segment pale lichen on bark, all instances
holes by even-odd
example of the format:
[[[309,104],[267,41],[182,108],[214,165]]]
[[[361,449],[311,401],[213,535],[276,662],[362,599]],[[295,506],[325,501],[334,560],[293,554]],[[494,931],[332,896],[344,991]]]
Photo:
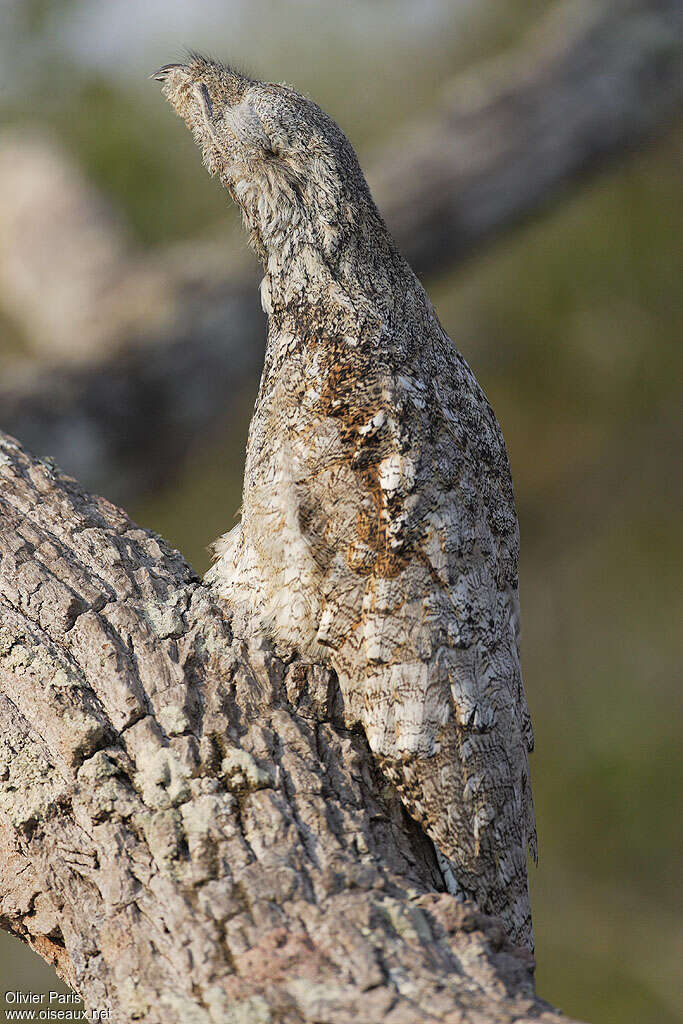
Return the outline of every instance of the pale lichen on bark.
[[[279,662],[265,641],[234,640],[229,620],[178,553],[103,499],[88,496],[49,464],[33,458],[3,434],[0,447],[0,922],[49,961],[91,1006],[109,1006],[117,1022],[369,1022],[562,1020],[534,995],[530,959],[505,941],[500,923],[442,892],[433,850],[376,769],[362,734],[345,730],[339,718],[334,678],[325,668]]]

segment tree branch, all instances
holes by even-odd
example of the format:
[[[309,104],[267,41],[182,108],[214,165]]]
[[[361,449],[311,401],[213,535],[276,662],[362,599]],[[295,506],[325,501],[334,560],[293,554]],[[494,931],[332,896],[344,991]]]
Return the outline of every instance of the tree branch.
[[[162,481],[175,469],[194,439],[231,412],[235,397],[260,370],[265,331],[252,274],[230,264],[224,251],[208,244],[180,245],[151,255],[137,252],[124,225],[61,148],[40,134],[8,130],[0,137],[0,195],[11,196],[11,202],[0,202],[0,298],[5,309],[23,329],[27,345],[39,355],[38,361],[8,365],[0,376],[0,423],[36,450],[48,452],[94,487],[120,496],[129,495]]]
[[[247,644],[232,634],[230,618],[175,551],[102,498],[91,497],[47,462],[33,459],[8,437],[0,435],[0,924],[26,940],[82,995],[89,1008],[112,1008],[112,1020],[156,1022],[386,1022],[562,1021],[534,995],[529,955],[506,944],[501,924],[444,893],[433,849],[376,770],[363,736],[343,729],[335,678],[323,667],[278,661],[264,640]]]
[[[453,80],[444,91],[441,106],[428,121],[404,133],[382,154],[371,178],[382,212],[414,269],[422,275],[457,264],[478,248],[544,207],[549,201],[603,168],[605,162],[655,135],[674,120],[683,105],[683,7],[675,0],[564,0],[551,9],[516,50]]]
[[[228,414],[236,396],[254,377],[262,356],[264,331],[257,306],[255,279],[224,268],[225,256],[201,245],[145,258],[135,252],[120,223],[55,148],[5,137],[0,160],[0,191],[13,200],[0,207],[0,291],[3,305],[21,323],[31,344],[51,357],[49,368],[5,374],[0,387],[0,423],[39,450],[49,452],[93,486],[124,497],[155,480],[162,481],[197,438]],[[406,127],[377,158],[368,175],[379,204],[409,261],[419,273],[451,267],[637,143],[654,136],[677,115],[683,101],[683,9],[677,0],[561,0],[515,51],[450,82],[429,122]]]

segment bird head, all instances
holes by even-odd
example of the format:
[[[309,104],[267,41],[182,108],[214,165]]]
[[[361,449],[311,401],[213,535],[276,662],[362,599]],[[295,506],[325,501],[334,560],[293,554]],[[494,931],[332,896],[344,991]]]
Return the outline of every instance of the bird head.
[[[211,174],[216,174],[242,209],[252,244],[268,270],[273,261],[285,260],[302,247],[321,256],[326,265],[349,257],[348,242],[355,251],[364,239],[370,247],[386,231],[372,200],[352,146],[338,126],[317,105],[287,85],[259,82],[228,66],[192,53],[184,63],[166,65],[150,76],[162,82],[164,94],[178,114],[183,117],[202,150],[204,163]]]

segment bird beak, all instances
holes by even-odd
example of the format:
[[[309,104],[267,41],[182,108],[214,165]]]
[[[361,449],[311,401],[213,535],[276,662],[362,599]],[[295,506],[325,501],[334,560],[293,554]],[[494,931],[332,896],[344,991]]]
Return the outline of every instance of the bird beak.
[[[147,77],[151,80],[154,80],[162,82],[167,78],[171,71],[178,69],[186,70],[186,65],[179,63],[171,63],[163,66]]]

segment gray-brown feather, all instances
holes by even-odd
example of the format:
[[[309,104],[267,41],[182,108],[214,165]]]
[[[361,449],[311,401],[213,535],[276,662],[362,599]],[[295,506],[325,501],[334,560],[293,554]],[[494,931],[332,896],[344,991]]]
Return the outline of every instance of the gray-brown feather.
[[[520,672],[517,582],[518,530],[508,460],[498,422],[471,371],[444,331],[422,287],[396,249],[372,201],[349,142],[320,108],[287,87],[255,83],[220,65],[196,58],[167,77],[165,91],[203,146],[204,160],[242,206],[250,238],[266,269],[261,291],[269,322],[266,360],[248,440],[241,524],[216,544],[216,562],[207,577],[249,627],[267,629],[280,644],[331,664],[338,674],[348,725],[362,725],[377,760],[450,865],[460,890],[502,918],[513,941],[533,945],[526,873],[527,844],[535,854],[535,830],[527,760],[533,737]]]

